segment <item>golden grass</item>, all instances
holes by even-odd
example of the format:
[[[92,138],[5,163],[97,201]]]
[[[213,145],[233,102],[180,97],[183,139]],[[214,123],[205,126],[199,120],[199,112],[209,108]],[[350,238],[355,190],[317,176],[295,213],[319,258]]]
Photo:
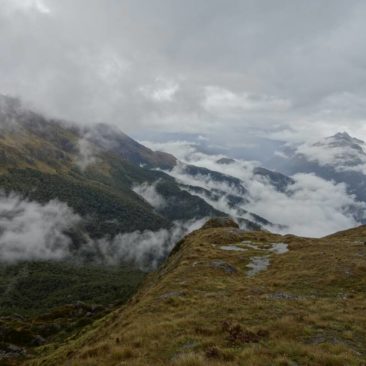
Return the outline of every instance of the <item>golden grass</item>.
[[[366,229],[362,227],[352,231],[350,236],[345,233],[321,239],[310,239],[275,235],[263,232],[249,233],[239,233],[229,228],[200,230],[188,236],[179,248],[159,271],[150,275],[136,296],[124,307],[107,316],[77,338],[38,359],[31,360],[28,365],[66,365],[70,366],[103,365],[157,366],[162,365],[194,366],[209,365],[256,365],[260,366],[285,365],[366,365],[366,279],[365,272],[366,248],[362,238],[366,237]],[[245,276],[251,256],[270,255],[271,262],[268,269],[251,278]],[[269,252],[269,243],[284,242],[288,244],[289,252],[280,255]],[[233,273],[228,273],[223,269],[213,267],[211,261],[223,261],[237,270]],[[248,250],[234,252],[220,250],[219,245],[236,244]],[[245,247],[244,239],[256,244],[258,249]]]

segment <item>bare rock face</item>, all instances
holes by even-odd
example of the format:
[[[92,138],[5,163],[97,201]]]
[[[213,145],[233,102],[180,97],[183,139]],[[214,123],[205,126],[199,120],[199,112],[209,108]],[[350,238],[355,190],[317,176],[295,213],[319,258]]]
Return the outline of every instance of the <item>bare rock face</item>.
[[[238,228],[239,228],[239,226],[232,218],[228,217],[215,217],[217,218],[212,218],[205,223],[202,227],[201,229],[221,228],[225,227]]]

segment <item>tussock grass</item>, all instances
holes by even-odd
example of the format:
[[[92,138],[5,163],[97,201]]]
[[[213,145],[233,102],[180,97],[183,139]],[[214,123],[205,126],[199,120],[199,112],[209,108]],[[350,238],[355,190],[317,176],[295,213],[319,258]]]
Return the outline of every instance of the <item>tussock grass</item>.
[[[85,366],[90,365],[129,365],[133,366],[160,365],[196,366],[207,365],[252,365],[256,366],[289,365],[351,365],[366,365],[366,279],[364,268],[366,261],[366,247],[362,240],[366,235],[366,229],[362,227],[351,231],[349,236],[345,233],[321,239],[298,238],[293,236],[281,236],[263,232],[243,233],[227,228],[201,230],[189,235],[159,271],[148,276],[143,287],[127,305],[104,318],[82,335],[40,358],[32,360],[27,364],[34,366],[47,365]],[[251,256],[270,255],[270,267],[252,278],[245,276]],[[244,246],[244,239],[257,244],[258,248],[239,252],[222,251],[218,245],[233,244]],[[269,252],[269,243],[282,242],[288,244],[289,252],[280,255]],[[225,272],[225,267],[212,267],[212,261],[222,261],[236,270]]]

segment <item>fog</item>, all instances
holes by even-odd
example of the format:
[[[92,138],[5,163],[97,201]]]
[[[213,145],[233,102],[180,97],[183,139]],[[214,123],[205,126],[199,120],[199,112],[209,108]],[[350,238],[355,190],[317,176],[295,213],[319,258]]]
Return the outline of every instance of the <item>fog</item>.
[[[284,233],[290,233],[303,236],[320,237],[341,230],[357,226],[360,218],[364,217],[365,204],[357,201],[355,197],[347,193],[346,185],[342,183],[338,184],[323,179],[312,174],[297,174],[291,177],[294,182],[286,187],[284,192],[278,191],[266,177],[256,175],[254,168],[258,166],[258,162],[249,162],[236,159],[229,164],[221,164],[217,162],[225,155],[209,155],[197,150],[195,145],[182,141],[176,141],[165,143],[153,143],[145,141],[146,146],[175,154],[183,162],[168,173],[184,184],[202,187],[209,190],[216,189],[222,190],[227,193],[217,202],[211,200],[204,195],[199,195],[204,199],[218,209],[232,215],[251,219],[247,214],[243,215],[232,209],[227,201],[227,194],[241,195],[236,189],[228,184],[220,184],[214,181],[208,176],[192,176],[186,173],[183,165],[188,163],[214,170],[241,179],[249,193],[244,197],[250,201],[241,207],[261,216],[275,224],[284,225],[286,228],[274,227],[268,227],[269,230]]]
[[[82,264],[85,260],[100,264],[115,265],[122,263],[129,263],[145,271],[155,269],[160,262],[166,257],[177,242],[185,235],[203,225],[206,219],[174,222],[170,229],[163,229],[156,231],[139,231],[120,234],[112,238],[92,239],[84,232],[85,243],[77,250],[68,235],[68,231],[80,229],[84,220],[65,204],[56,200],[43,204],[23,199],[20,195],[0,193],[0,263],[15,263],[20,261],[41,260],[68,260]]]

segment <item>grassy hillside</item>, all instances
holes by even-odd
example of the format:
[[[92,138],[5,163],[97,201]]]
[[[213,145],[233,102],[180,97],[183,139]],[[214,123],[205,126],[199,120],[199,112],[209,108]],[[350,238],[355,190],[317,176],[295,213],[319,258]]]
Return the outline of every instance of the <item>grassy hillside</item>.
[[[111,238],[119,233],[170,228],[173,220],[184,220],[215,215],[219,213],[201,199],[181,190],[173,178],[152,168],[167,168],[175,164],[175,158],[168,154],[151,151],[122,133],[102,125],[86,131],[64,122],[47,119],[40,115],[23,109],[17,101],[0,97],[0,194],[14,192],[26,199],[43,203],[56,199],[65,203],[83,219],[65,233],[72,239],[72,249],[77,249],[91,238]],[[86,257],[84,250],[83,267],[64,262],[34,262],[7,265],[0,257],[0,364],[12,364],[24,355],[23,347],[30,355],[38,344],[37,338],[43,338],[42,344],[58,343],[80,331],[85,326],[111,311],[116,304],[124,303],[135,291],[144,276],[142,272],[128,265],[120,267],[98,267],[89,262],[95,258]],[[144,183],[156,184],[157,190],[169,204],[159,211],[133,191],[134,186]],[[1,214],[7,215],[6,207]]]
[[[217,227],[217,223],[211,223],[204,228],[191,234],[179,243],[165,264],[159,271],[149,276],[140,291],[124,306],[97,322],[82,335],[53,350],[47,349],[43,357],[28,362],[27,365],[89,365],[186,365],[364,365],[366,360],[366,320],[365,315],[366,289],[366,228],[362,227],[321,239],[311,239],[276,235],[265,232],[243,232],[234,227]]]
[[[67,262],[45,262],[26,262],[9,265],[0,265],[0,316],[10,316],[14,314],[20,314],[24,316],[38,316],[66,303],[71,304],[81,301],[91,304],[108,305],[117,302],[125,302],[135,290],[145,276],[144,272],[125,266],[116,266],[78,265]]]
[[[175,163],[175,158],[168,154],[155,152],[143,146],[119,131],[105,125],[100,125],[88,130],[83,130],[68,123],[47,119],[38,114],[25,110],[14,101],[8,100],[0,111],[0,188],[7,192],[14,191],[29,199],[44,202],[55,199],[65,202],[77,213],[85,219],[85,229],[93,237],[112,236],[122,232],[129,232],[137,230],[154,230],[170,227],[172,220],[199,218],[219,213],[201,199],[180,190],[174,179],[163,173],[150,169],[172,167]],[[160,181],[161,191],[169,201],[169,209],[159,212],[133,191],[132,186],[146,182],[151,184]],[[176,210],[183,205],[184,209]]]
[[[140,271],[132,269],[126,266],[113,267],[90,265],[81,266],[65,262],[25,262],[11,265],[0,265],[0,365],[7,365],[19,364],[25,356],[29,357],[34,354],[34,349],[38,346],[62,342],[68,337],[79,334],[85,327],[105,315],[128,300],[146,275]]]

